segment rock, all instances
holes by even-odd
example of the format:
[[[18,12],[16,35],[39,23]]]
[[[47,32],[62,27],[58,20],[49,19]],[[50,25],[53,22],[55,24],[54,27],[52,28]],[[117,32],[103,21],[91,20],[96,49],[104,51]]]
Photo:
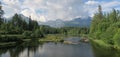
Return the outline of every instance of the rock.
[[[89,42],[89,39],[85,38],[83,38],[79,41],[87,43]]]

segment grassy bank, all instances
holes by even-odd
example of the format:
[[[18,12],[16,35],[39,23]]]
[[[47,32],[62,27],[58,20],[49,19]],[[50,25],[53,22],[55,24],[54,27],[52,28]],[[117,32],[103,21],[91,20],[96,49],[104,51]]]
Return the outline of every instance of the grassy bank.
[[[17,45],[16,44],[16,42],[1,42],[0,44],[0,48],[9,47]]]
[[[17,42],[18,43],[27,41],[31,40],[27,38],[22,35],[15,34],[13,35],[1,35],[0,38],[0,48],[3,47],[8,47],[15,46]]]
[[[89,38],[91,43],[93,47],[102,48],[100,49],[104,48],[102,49],[107,49],[118,50],[119,52],[120,48],[119,46],[112,45],[107,43],[102,40],[100,40]]]
[[[65,40],[63,40],[65,36],[66,35],[54,34],[49,34],[47,35],[43,38],[39,39],[39,41],[50,42],[61,42]]]
[[[90,41],[93,46],[96,45],[98,47],[109,48],[113,46],[108,44],[107,44],[103,41],[102,40],[98,40],[90,39]]]
[[[105,42],[101,40],[97,40],[91,39],[91,42],[94,54],[95,54],[95,57],[119,57],[120,55],[120,50],[119,50],[115,48],[112,48],[114,47],[110,45],[105,43]]]

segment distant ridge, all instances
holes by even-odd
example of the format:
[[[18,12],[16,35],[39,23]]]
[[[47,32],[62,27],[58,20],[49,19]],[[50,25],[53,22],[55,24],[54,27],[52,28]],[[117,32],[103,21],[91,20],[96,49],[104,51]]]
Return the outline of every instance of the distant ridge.
[[[60,19],[57,19],[52,21],[42,22],[38,21],[39,25],[48,25],[52,27],[57,27],[55,28],[60,27],[65,27],[63,26],[68,27],[90,27],[91,21],[92,18],[90,17],[86,17],[88,18],[75,18],[69,21],[64,21]],[[28,23],[29,22],[29,18],[21,14],[17,14],[22,17],[22,19],[26,21]],[[12,18],[13,17],[9,18],[4,18],[8,20],[7,21],[11,20]]]
[[[65,21],[58,19],[54,21],[40,22],[38,23],[41,25],[48,25],[52,27],[64,27],[62,26],[69,27],[90,27],[91,21],[91,17],[87,17],[89,18],[76,18],[72,20],[68,21]]]

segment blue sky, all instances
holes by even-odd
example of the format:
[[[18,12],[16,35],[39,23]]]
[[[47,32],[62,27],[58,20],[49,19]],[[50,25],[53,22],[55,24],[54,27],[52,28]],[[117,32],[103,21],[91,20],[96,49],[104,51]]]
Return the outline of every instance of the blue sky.
[[[0,0],[2,2],[3,10],[5,11],[5,15],[4,16],[8,18],[12,16],[16,13],[22,14],[28,17],[29,16],[31,16],[33,20],[41,21],[45,22],[46,21],[59,19],[64,20],[70,20],[74,18],[79,18],[77,17],[85,18],[89,16],[93,17],[91,16],[95,15],[93,14],[97,12],[97,6],[100,5],[102,6],[104,12],[108,12],[111,11],[112,8],[114,8],[118,10],[120,10],[120,1],[118,0]]]

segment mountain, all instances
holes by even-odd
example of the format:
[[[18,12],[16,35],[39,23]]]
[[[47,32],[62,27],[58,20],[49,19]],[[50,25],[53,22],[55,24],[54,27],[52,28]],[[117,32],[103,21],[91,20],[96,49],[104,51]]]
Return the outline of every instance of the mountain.
[[[29,22],[29,17],[27,17],[22,14],[18,14],[18,16],[19,16],[23,19],[21,20],[25,20],[28,24]],[[11,18],[13,17],[6,18],[4,16],[4,18],[7,22],[13,19]]]
[[[64,25],[64,21],[63,21],[59,19],[56,19],[58,20],[44,22],[38,22],[40,26],[41,25],[48,25],[52,27],[63,27]]]
[[[63,22],[66,24],[63,26],[74,27],[89,27],[91,23],[91,17],[87,17],[89,18],[76,18],[70,21]]]
[[[19,14],[19,16],[21,16],[23,20],[25,20],[28,24],[29,22],[29,17],[24,16],[23,14]]]
[[[39,25],[48,25],[52,27],[65,27],[63,26],[70,27],[89,27],[91,23],[91,17],[86,17],[88,18],[76,18],[69,21],[64,21],[60,19],[55,20],[51,21],[43,22],[38,21]],[[22,19],[26,21],[28,24],[29,20],[29,17],[27,17],[21,14],[17,14],[22,17]],[[11,20],[13,18],[11,17],[12,18],[7,18],[7,21]]]
[[[76,18],[69,21],[65,21],[58,19],[54,21],[40,22],[39,21],[39,25],[48,25],[52,27],[64,27],[62,26],[71,27],[89,27],[91,23],[91,17],[86,17],[88,18]]]

